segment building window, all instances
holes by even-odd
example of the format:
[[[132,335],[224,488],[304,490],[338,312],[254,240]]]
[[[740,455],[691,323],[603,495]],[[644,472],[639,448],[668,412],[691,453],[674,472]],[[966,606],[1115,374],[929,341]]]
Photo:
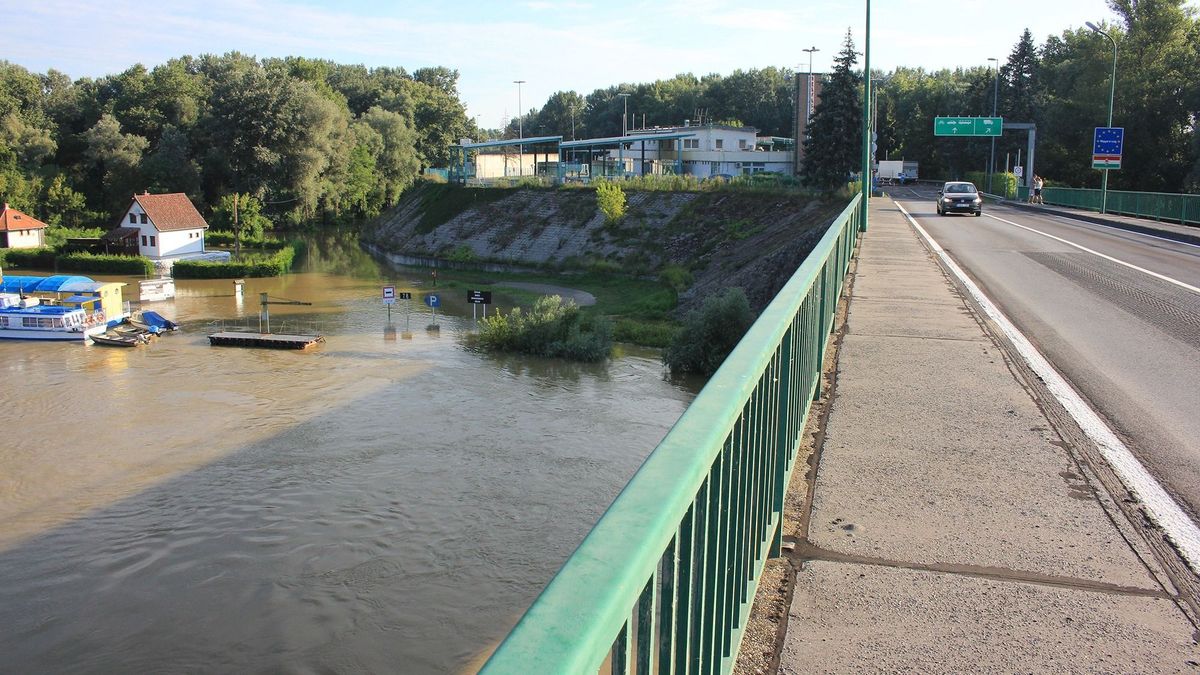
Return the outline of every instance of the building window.
[[[147,214],[143,213],[141,214],[140,215],[140,221],[143,225],[144,224],[148,223],[148,219]]]
[[[129,222],[132,224],[136,224],[137,222],[136,214],[130,212],[129,217]]]
[[[742,150],[746,149],[747,145],[746,140],[744,139],[739,139],[739,149],[743,149]]]
[[[152,248],[156,245],[155,241],[155,237],[156,236],[152,235],[149,238],[149,244]]]
[[[684,149],[699,149],[699,139],[684,139]]]
[[[716,139],[715,142],[715,148],[719,150],[719,149],[723,149],[723,139]]]
[[[142,235],[141,238],[141,245],[143,246],[147,246],[147,239],[146,235]]]

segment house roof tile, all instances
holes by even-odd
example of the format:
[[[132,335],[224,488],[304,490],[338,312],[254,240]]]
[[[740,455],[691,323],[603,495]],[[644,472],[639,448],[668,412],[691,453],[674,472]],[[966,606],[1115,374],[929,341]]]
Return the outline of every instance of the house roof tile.
[[[47,224],[31,216],[11,207],[5,203],[0,211],[0,231],[6,231],[29,230],[47,228]]]
[[[185,193],[155,194],[144,193],[134,195],[134,200],[140,205],[158,231],[171,231],[195,229],[207,229],[207,224]]]

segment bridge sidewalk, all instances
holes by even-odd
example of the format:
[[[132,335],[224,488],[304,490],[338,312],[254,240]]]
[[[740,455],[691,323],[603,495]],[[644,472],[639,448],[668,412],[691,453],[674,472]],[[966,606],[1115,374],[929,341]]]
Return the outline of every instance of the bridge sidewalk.
[[[1086,466],[1077,461],[997,344],[890,199],[872,199],[871,226],[862,243],[807,529],[801,531],[791,555],[799,561],[779,672],[1195,672],[1200,658],[1193,627],[1165,573]]]

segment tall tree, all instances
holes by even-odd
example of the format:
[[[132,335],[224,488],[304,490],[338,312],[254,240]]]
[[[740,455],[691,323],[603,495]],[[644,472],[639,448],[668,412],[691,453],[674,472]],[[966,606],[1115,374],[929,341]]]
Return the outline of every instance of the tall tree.
[[[849,175],[860,167],[862,146],[862,105],[861,78],[851,70],[857,61],[851,32],[848,29],[841,52],[836,58],[830,77],[822,89],[820,102],[816,106],[810,122],[811,135],[805,142],[805,160],[803,175],[805,183],[825,189],[835,188],[846,183]]]

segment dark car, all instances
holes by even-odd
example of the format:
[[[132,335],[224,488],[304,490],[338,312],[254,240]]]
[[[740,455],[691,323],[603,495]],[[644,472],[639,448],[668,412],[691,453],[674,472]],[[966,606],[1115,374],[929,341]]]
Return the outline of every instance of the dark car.
[[[976,216],[980,216],[982,211],[982,199],[973,183],[956,181],[945,183],[942,189],[938,191],[937,204],[937,213],[943,216],[949,213],[972,213]]]

